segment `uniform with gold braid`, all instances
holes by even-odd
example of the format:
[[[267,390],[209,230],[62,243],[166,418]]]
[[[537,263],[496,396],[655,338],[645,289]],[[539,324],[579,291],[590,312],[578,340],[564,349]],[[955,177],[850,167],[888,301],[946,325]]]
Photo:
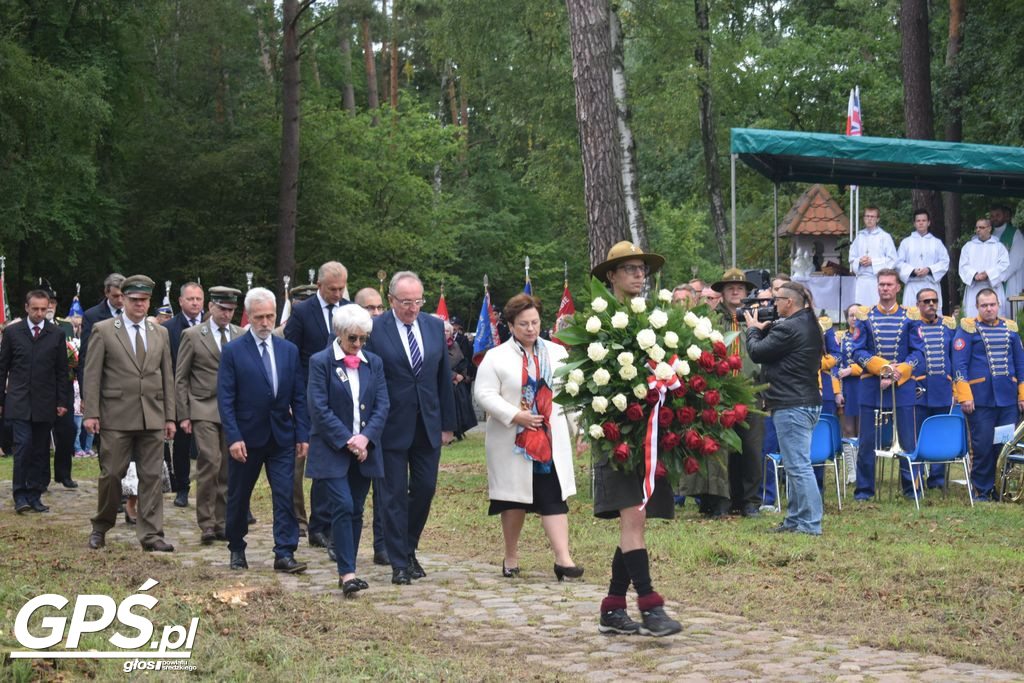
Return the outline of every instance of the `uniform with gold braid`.
[[[862,307],[856,314],[856,326],[849,332],[853,337],[853,359],[863,370],[859,384],[860,427],[855,500],[869,500],[875,495],[876,451],[884,454],[899,450],[912,450],[916,443],[914,411],[916,383],[913,379],[916,369],[923,364],[923,343],[918,331],[919,321],[912,317],[911,310],[897,304],[887,312],[877,305],[869,309]],[[904,495],[913,496],[913,489],[909,471],[901,460],[901,479]],[[892,376],[891,388],[882,390],[881,379]],[[896,434],[889,444],[887,434]]]
[[[1001,449],[1001,444],[993,444],[994,431],[997,426],[1016,423],[1020,418],[1018,402],[1024,400],[1024,351],[1015,322],[1000,318],[990,325],[976,318],[964,318],[954,337],[952,355],[955,381],[953,389],[956,400],[961,403],[973,401],[975,410],[967,415],[972,451],[971,478],[976,500],[988,500],[994,497],[996,462]]]
[[[937,316],[933,321],[926,321],[922,317],[918,331],[924,345],[924,363],[918,366],[913,378],[917,382],[916,419],[916,431],[919,435],[925,418],[935,415],[948,414],[953,404],[952,385],[953,372],[951,355],[956,326],[956,320],[949,316]],[[940,488],[944,487],[946,466],[942,464],[929,465],[927,488]]]

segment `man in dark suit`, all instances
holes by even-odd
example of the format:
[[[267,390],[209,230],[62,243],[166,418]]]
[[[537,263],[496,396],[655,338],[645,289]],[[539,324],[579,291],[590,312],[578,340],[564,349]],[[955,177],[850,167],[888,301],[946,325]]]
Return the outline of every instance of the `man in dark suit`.
[[[66,401],[63,405],[65,412],[57,417],[53,423],[52,432],[54,448],[53,459],[53,480],[62,484],[66,488],[73,489],[79,487],[72,477],[72,468],[75,433],[76,428],[74,418],[74,392],[69,390]],[[73,334],[73,329],[67,321],[60,320],[56,315],[57,301],[56,294],[51,290],[43,290],[49,295],[49,304],[46,319],[56,325],[57,331],[64,335],[66,341],[70,339]],[[70,368],[68,380],[70,384],[71,373],[76,372],[77,368]]]
[[[342,297],[347,285],[347,269],[340,262],[328,261],[319,268],[316,294],[295,305],[285,327],[284,337],[298,347],[302,369],[302,381],[304,387],[310,356],[328,347],[333,340],[332,319],[333,312],[341,306],[350,303]],[[323,490],[323,483],[314,480],[310,488],[310,511],[308,523],[308,538],[310,546],[327,548],[331,554],[331,515]],[[304,470],[305,462],[303,457],[295,466]],[[303,473],[296,470],[295,476],[300,479]]]
[[[45,319],[50,299],[48,292],[33,289],[26,297],[26,319],[5,329],[0,347],[0,414],[13,425],[14,434],[13,493],[16,512],[20,513],[28,511],[47,512],[49,508],[41,502],[41,494],[50,481],[49,460],[50,433],[55,419],[66,414],[70,384],[68,376],[66,337],[57,326]]]
[[[203,323],[204,291],[198,283],[188,282],[181,286],[179,300],[180,312],[162,324],[169,334],[172,363],[172,367],[176,372],[178,353],[182,332]],[[192,434],[181,428],[179,423],[173,442],[171,461],[171,475],[172,491],[176,494],[173,504],[177,507],[183,508],[188,506],[189,483],[193,445]]]
[[[293,343],[272,336],[276,317],[276,296],[266,288],[252,288],[245,296],[245,306],[250,326],[250,331],[223,347],[218,377],[218,404],[223,432],[231,457],[228,476],[227,533],[231,569],[248,569],[245,553],[250,496],[265,465],[273,499],[274,570],[295,574],[304,571],[307,565],[294,560],[298,539],[298,525],[293,511],[292,492],[295,457],[305,457],[309,440],[309,421],[298,350]]]
[[[104,299],[84,312],[80,336],[79,361],[77,372],[81,396],[85,401],[84,384],[84,371],[88,340],[94,325],[104,320],[122,315],[124,306],[124,295],[121,289],[125,278],[122,274],[114,272],[108,275],[104,282]]]
[[[388,296],[392,311],[377,317],[367,349],[382,358],[387,381],[390,409],[382,441],[385,477],[382,486],[382,508],[385,520],[385,539],[393,571],[392,582],[401,586],[426,575],[415,555],[428,515],[436,486],[441,446],[451,442],[456,422],[450,367],[443,322],[420,311],[424,303],[422,282],[414,272],[402,271],[395,274],[390,283]]]

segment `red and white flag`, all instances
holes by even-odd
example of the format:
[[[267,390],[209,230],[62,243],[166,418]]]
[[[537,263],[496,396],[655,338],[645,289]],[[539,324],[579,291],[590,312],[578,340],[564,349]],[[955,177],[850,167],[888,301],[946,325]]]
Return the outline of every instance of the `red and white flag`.
[[[435,315],[445,321],[449,321],[449,315],[444,294],[442,293],[439,299]]]
[[[859,85],[850,91],[846,124],[846,136],[860,136],[863,134],[862,130],[861,109],[859,95]]]
[[[551,340],[566,346],[557,337],[557,332],[566,327],[569,323],[569,319],[576,313],[567,279],[564,283],[564,289],[559,308],[551,334]]]

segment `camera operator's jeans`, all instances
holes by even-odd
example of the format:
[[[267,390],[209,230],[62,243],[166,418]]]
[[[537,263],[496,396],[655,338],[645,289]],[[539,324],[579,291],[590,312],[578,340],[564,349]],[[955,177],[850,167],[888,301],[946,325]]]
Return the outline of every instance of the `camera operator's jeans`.
[[[820,536],[823,511],[822,500],[810,461],[810,448],[813,429],[819,418],[821,411],[821,406],[806,406],[773,410],[772,417],[777,433],[783,465],[785,469],[788,503],[786,516],[782,524],[784,528]]]

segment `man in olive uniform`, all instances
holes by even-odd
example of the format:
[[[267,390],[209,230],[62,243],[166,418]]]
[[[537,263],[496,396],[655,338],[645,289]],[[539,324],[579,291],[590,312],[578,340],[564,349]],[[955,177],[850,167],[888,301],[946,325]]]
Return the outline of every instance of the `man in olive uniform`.
[[[139,480],[139,493],[137,535],[144,551],[172,552],[174,547],[163,539],[163,441],[172,439],[175,432],[174,380],[167,329],[146,320],[154,282],[143,274],[124,279],[121,289],[127,299],[123,315],[97,323],[92,329],[84,376],[84,395],[91,397],[85,402],[84,425],[89,433],[98,434],[102,428],[103,447],[100,457],[97,514],[93,517],[89,548],[98,549],[105,545],[105,534],[115,523],[121,495],[121,482],[134,456]]]
[[[175,389],[177,413],[181,428],[192,436],[197,446],[196,478],[197,482],[196,504],[197,520],[203,544],[210,544],[217,540],[226,540],[226,513],[229,454],[222,430],[217,402],[217,375],[223,346],[242,335],[244,331],[231,323],[241,292],[233,288],[218,286],[209,289],[208,314],[203,322],[182,332],[175,373]]]

